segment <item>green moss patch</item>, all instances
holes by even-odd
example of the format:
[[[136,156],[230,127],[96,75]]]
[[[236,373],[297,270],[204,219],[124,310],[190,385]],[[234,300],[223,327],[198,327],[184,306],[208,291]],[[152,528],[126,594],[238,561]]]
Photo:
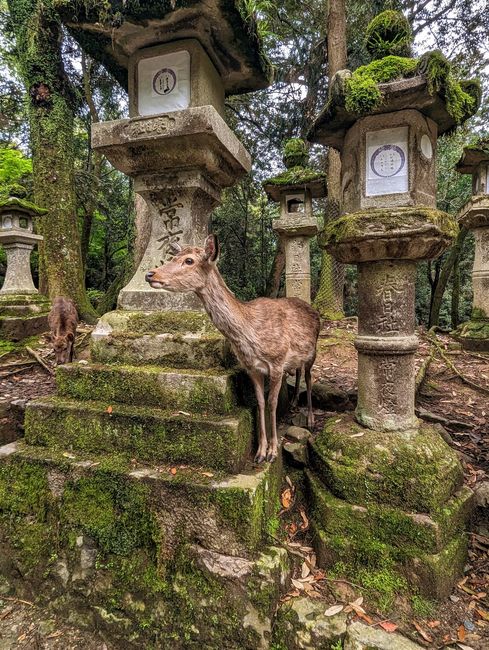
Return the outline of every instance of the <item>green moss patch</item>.
[[[388,55],[409,56],[413,40],[413,36],[410,24],[408,20],[401,12],[392,10],[386,10],[373,18],[367,27],[365,39],[365,45],[367,50],[373,59],[380,59]]]
[[[64,449],[94,453],[128,453],[141,460],[191,464],[218,469],[237,471],[242,468],[249,454],[253,435],[252,422],[250,412],[244,409],[238,410],[233,417],[215,418],[149,408],[87,401],[79,402],[56,398],[47,398],[28,404],[25,421],[26,439],[30,444],[44,446],[54,449]]]
[[[427,425],[422,425],[418,431],[410,433],[392,433],[378,432],[363,428],[350,416],[340,416],[326,422],[324,430],[316,438],[311,447],[312,460],[326,484],[334,495],[353,504],[365,505],[376,503],[392,506],[419,513],[431,513],[441,510],[462,484],[462,471],[456,455],[443,440],[437,431]],[[360,432],[361,436],[351,437]]]
[[[25,212],[29,213],[33,216],[41,216],[47,214],[48,210],[39,207],[33,203],[22,198],[12,196],[8,198],[0,199],[0,212],[9,210],[15,208]]]
[[[326,175],[311,168],[299,166],[294,166],[274,177],[265,181],[264,184],[279,185],[287,186],[288,185],[300,185],[309,183],[313,181],[320,180],[326,181]]]

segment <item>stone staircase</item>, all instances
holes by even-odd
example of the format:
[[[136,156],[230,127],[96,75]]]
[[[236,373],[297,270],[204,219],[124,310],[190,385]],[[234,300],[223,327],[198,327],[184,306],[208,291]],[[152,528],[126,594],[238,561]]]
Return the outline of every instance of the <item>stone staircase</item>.
[[[0,456],[0,573],[18,593],[47,599],[53,609],[66,613],[76,625],[101,627],[110,639],[123,640],[126,648],[171,641],[171,648],[268,648],[273,611],[288,581],[287,553],[270,545],[278,525],[279,494],[282,477],[281,461],[255,468],[250,461],[254,440],[254,417],[247,380],[231,364],[225,341],[202,314],[190,313],[181,327],[167,315],[146,315],[115,312],[102,318],[92,340],[92,362],[66,365],[57,369],[57,396],[31,402],[26,409],[25,440],[5,448]],[[157,317],[166,319],[166,333],[153,334]]]

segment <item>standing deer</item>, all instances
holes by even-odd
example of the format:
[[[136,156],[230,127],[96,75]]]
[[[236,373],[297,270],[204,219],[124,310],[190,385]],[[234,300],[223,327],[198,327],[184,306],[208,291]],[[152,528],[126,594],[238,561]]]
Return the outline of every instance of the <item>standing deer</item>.
[[[219,250],[218,241],[216,235],[208,235],[203,248],[195,247],[180,248],[171,261],[147,273],[145,278],[152,288],[178,292],[194,291],[201,300],[207,313],[216,327],[229,341],[238,359],[249,375],[253,383],[259,408],[260,432],[259,446],[255,458],[256,463],[276,460],[278,447],[276,413],[278,397],[284,372],[291,374],[296,371],[296,386],[294,402],[297,403],[301,373],[304,367],[307,390],[308,414],[308,427],[312,427],[314,422],[311,394],[311,371],[316,355],[316,347],[320,326],[319,313],[305,302],[296,298],[259,298],[246,303],[238,300],[226,285],[216,266]],[[267,374],[271,380],[268,400],[271,420],[271,441],[267,443],[265,414],[264,379]]]
[[[78,316],[75,304],[71,299],[59,296],[54,299],[51,310],[48,316],[48,322],[50,329],[51,340],[55,354],[55,359],[56,365],[64,364],[73,361],[74,353],[74,343],[78,321]]]

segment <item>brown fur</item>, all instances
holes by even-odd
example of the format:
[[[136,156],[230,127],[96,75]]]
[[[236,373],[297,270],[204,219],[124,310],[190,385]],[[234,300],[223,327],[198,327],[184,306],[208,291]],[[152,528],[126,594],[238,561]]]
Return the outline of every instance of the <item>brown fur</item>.
[[[55,354],[56,365],[64,364],[73,361],[74,353],[74,343],[78,321],[78,316],[75,304],[72,300],[61,296],[59,296],[54,299],[52,307],[48,317],[48,322],[50,329],[51,340]]]
[[[313,420],[311,393],[311,368],[316,358],[316,347],[320,326],[319,313],[308,304],[298,298],[259,298],[246,303],[238,300],[226,285],[217,268],[218,245],[216,236],[211,235],[206,239],[205,248],[189,247],[182,250],[169,262],[149,272],[146,277],[151,286],[177,292],[194,291],[202,301],[207,312],[218,330],[228,338],[236,355],[253,382],[260,412],[260,441],[255,460],[261,463],[264,459],[273,460],[277,454],[276,409],[283,373],[296,373],[296,393],[293,401],[297,402],[301,372],[304,367],[308,399],[308,426],[312,428]],[[271,440],[267,447],[264,407],[264,376],[270,377],[269,402],[272,432]]]

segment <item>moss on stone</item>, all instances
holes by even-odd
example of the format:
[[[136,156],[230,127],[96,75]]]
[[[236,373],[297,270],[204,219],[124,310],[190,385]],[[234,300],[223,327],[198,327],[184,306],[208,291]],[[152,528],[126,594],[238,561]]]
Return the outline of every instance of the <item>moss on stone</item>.
[[[472,311],[472,319],[475,320],[489,320],[489,316],[482,308],[474,307]]]
[[[287,169],[295,167],[307,167],[309,159],[309,152],[306,143],[300,138],[291,138],[285,142],[283,149],[283,161]]]
[[[367,50],[373,59],[380,59],[388,55],[405,56],[409,56],[413,40],[412,30],[409,21],[401,12],[392,10],[386,10],[373,18],[367,27],[365,38],[365,45]]]
[[[426,223],[432,224],[439,230],[441,234],[454,239],[458,233],[458,226],[456,220],[449,214],[436,209],[420,206],[410,208],[374,209],[356,212],[344,215],[326,224],[322,238],[323,242],[328,245],[334,245],[357,239],[365,238],[368,232],[372,232],[372,226],[378,225],[378,230],[387,234],[391,231],[401,231],[405,229],[408,234],[410,228],[419,227]]]
[[[39,217],[48,213],[48,209],[41,208],[35,204],[23,198],[20,198],[16,196],[11,196],[5,199],[0,198],[0,213],[11,210],[12,208],[21,210],[31,214],[33,216]]]
[[[477,320],[472,320],[462,324],[457,331],[457,336],[461,338],[489,340],[489,321],[486,315],[483,319],[479,317]]]
[[[379,84],[414,75],[417,69],[417,61],[414,59],[390,55],[366,65],[360,67],[354,71],[351,77],[346,80],[345,89],[345,106],[347,110],[355,114],[364,115],[371,112],[382,103],[383,96],[377,84]]]
[[[205,313],[190,311],[184,311],[180,312],[172,311],[162,311],[164,312],[144,313],[135,313],[129,317],[127,325],[127,331],[132,332],[137,335],[143,334],[176,333],[184,333],[213,332],[215,329],[209,318]]]
[[[279,185],[287,186],[290,185],[304,185],[313,181],[320,180],[326,180],[326,175],[323,173],[308,167],[294,166],[274,177],[265,181],[264,184]]]

